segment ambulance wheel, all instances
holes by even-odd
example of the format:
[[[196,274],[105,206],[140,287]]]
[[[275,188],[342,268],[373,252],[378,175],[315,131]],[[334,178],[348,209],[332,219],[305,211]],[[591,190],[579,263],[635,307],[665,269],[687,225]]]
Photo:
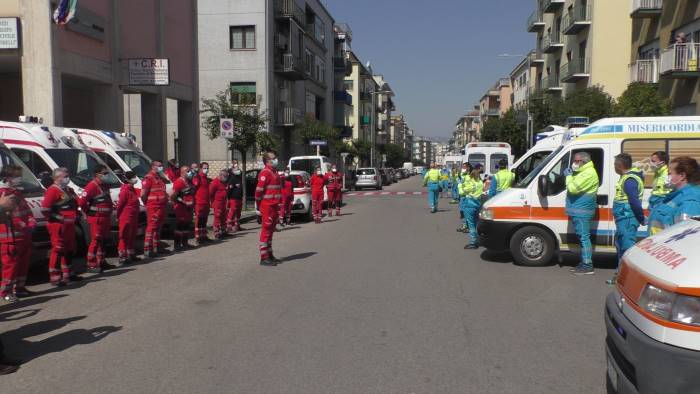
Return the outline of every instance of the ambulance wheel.
[[[534,267],[542,267],[550,264],[554,255],[555,249],[555,244],[551,235],[544,230],[538,227],[532,226],[519,229],[512,237],[510,243],[510,251],[516,263],[520,265]]]

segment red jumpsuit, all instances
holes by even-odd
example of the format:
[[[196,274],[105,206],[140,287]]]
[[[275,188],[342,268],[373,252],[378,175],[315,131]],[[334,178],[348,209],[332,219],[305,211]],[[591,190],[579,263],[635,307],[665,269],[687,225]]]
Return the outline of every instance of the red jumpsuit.
[[[118,253],[120,261],[136,257],[134,245],[139,223],[138,224],[140,205],[139,195],[132,184],[125,184],[121,187],[116,210],[119,224],[119,234]]]
[[[181,177],[174,182],[172,191],[174,203],[174,208],[176,219],[176,227],[174,233],[175,246],[185,246],[191,235],[191,225],[193,221],[193,210],[195,202],[195,194],[196,190],[189,180]]]
[[[147,254],[152,251],[159,249],[160,236],[161,228],[165,220],[166,214],[168,197],[166,191],[166,184],[159,174],[151,170],[142,181],[142,188],[141,199],[146,204],[147,222],[145,233],[144,252]]]
[[[291,221],[292,208],[294,200],[293,184],[291,179],[283,176],[281,177],[282,189],[281,193],[280,216],[280,221],[288,225]]]
[[[32,247],[32,233],[36,225],[35,219],[26,201],[19,190],[9,186],[0,186],[0,195],[14,195],[17,206],[13,211],[7,212],[6,216],[0,223],[0,256],[2,264],[2,272],[0,282],[0,297],[4,297],[18,290],[24,290],[29,266]]]
[[[221,238],[224,234],[224,228],[226,221],[227,207],[228,184],[221,181],[218,177],[211,182],[209,186],[209,194],[211,206],[214,212],[213,225],[214,232],[216,237]]]
[[[311,178],[312,204],[312,208],[314,219],[316,223],[320,223],[322,218],[322,212],[324,197],[324,187],[326,183],[325,178],[321,175],[313,175]]]
[[[180,171],[178,167],[174,167],[168,166],[168,167],[165,171],[166,176],[171,182],[175,182],[179,177],[179,171]]]
[[[48,222],[47,228],[50,235],[51,247],[49,266],[50,281],[54,285],[61,283],[66,284],[70,281],[72,256],[76,249],[75,230],[75,223],[78,212],[77,196],[70,187],[62,188],[54,184],[46,190],[42,204],[42,211]]]
[[[343,176],[338,172],[327,172],[324,177],[326,181],[328,194],[328,215],[332,217],[332,211],[335,206],[336,215],[340,216],[341,202],[342,190]]]
[[[262,223],[259,243],[260,256],[261,260],[266,260],[273,257],[272,242],[273,235],[279,216],[279,206],[281,199],[281,189],[280,178],[275,170],[270,165],[266,165],[264,169],[259,173],[257,186],[255,192],[255,199],[258,205],[262,219]]]
[[[99,180],[95,179],[86,186],[81,196],[80,203],[81,210],[88,215],[88,223],[90,227],[91,241],[87,253],[87,263],[89,268],[99,268],[105,264],[105,243],[108,237],[111,226],[111,216],[113,205],[108,186],[101,184]]]
[[[195,196],[195,206],[194,210],[195,214],[195,238],[198,242],[207,239],[207,223],[210,210],[210,205],[209,186],[210,182],[206,175],[200,172],[193,178],[192,183],[196,189]]]

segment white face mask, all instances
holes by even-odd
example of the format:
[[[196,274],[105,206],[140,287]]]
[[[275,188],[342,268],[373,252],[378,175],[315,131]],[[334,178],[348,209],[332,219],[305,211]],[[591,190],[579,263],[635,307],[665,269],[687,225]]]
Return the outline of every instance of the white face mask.
[[[131,178],[133,179],[129,179],[128,182],[133,185],[137,183],[138,181],[138,179],[136,178]]]
[[[289,172],[285,172],[284,174],[287,178],[290,174]]]
[[[15,177],[11,179],[10,180],[10,185],[14,187],[17,187],[22,185],[22,177]]]
[[[241,170],[235,169],[234,168],[233,172],[235,175],[239,175],[241,174]]]
[[[315,173],[318,175],[322,175],[322,173],[320,170]]]
[[[206,168],[203,168],[202,171],[202,173],[206,175],[208,174],[208,170],[210,169]]]
[[[571,166],[571,168],[572,170],[577,171],[580,167],[580,165],[576,163],[573,163]]]
[[[337,172],[337,170],[338,169],[334,168],[333,167],[332,172]]]
[[[162,173],[164,170],[163,166],[159,166],[158,168],[157,166],[157,171],[158,173]]]
[[[70,182],[70,178],[68,177],[66,177],[61,180],[60,185],[63,187],[67,186]]]
[[[278,159],[276,158],[272,160],[271,161],[270,163],[272,167],[276,167],[278,164]]]

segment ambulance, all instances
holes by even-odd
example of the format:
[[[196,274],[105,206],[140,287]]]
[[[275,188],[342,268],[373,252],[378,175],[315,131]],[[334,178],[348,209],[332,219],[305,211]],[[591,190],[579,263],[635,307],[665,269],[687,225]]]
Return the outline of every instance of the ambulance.
[[[71,181],[69,185],[80,196],[84,188],[94,177],[94,169],[97,164],[107,165],[83,143],[79,136],[64,128],[46,126],[39,123],[28,123],[0,122],[0,138],[20,159],[43,185],[49,185],[53,182],[51,178],[53,170],[59,167],[64,167],[68,168]],[[109,187],[112,200],[117,201],[122,182],[108,167],[109,173],[103,180]],[[88,242],[89,232],[85,222],[78,220],[77,225],[79,248]],[[114,213],[113,222],[113,232],[116,240],[116,213]]]
[[[577,137],[586,128],[568,128],[560,126],[549,126],[541,133],[537,134],[538,138],[536,144],[514,163],[511,169],[516,176],[515,180],[516,182],[524,178],[542,162],[549,154],[562,145]]]
[[[504,142],[474,142],[472,143],[468,143],[465,148],[465,154],[463,157],[463,162],[467,162],[474,166],[474,165],[481,164],[484,170],[484,175],[488,174],[490,175],[496,173],[498,164],[502,159],[507,159],[509,169],[512,166],[514,157],[513,158],[511,145]]]
[[[570,167],[575,153],[588,152],[599,176],[600,182],[597,198],[598,206],[597,212],[591,224],[593,246],[596,253],[615,254],[614,240],[615,226],[612,210],[613,201],[619,176],[614,172],[614,157],[622,152],[629,153],[637,164],[643,168],[645,177],[645,188],[643,206],[647,207],[654,174],[649,166],[645,166],[653,152],[664,151],[671,157],[686,155],[700,158],[700,117],[658,117],[654,118],[615,118],[603,119],[590,125],[575,138],[559,146],[525,177],[514,184],[512,188],[501,193],[486,202],[481,210],[478,232],[481,245],[492,250],[510,250],[516,263],[528,266],[541,266],[549,264],[559,252],[580,252],[580,244],[565,210],[566,193],[565,172]],[[641,227],[638,237],[643,237],[647,234],[646,227]]]
[[[697,256],[700,242],[700,217],[683,221],[652,237],[645,239],[629,250],[623,257],[615,290],[607,297],[604,316],[606,328],[607,387],[609,392],[628,393],[700,393],[700,267]]]

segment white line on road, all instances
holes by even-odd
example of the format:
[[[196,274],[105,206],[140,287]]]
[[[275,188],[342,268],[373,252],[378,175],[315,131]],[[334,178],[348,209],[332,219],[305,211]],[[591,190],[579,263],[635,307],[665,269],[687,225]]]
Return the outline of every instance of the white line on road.
[[[413,195],[420,195],[423,193],[421,192],[413,192]]]
[[[397,192],[397,195],[404,195],[407,193],[405,192]]]
[[[389,192],[382,192],[381,195],[388,195],[392,193]]]
[[[362,195],[367,196],[375,195],[374,194],[374,192],[366,192]]]

